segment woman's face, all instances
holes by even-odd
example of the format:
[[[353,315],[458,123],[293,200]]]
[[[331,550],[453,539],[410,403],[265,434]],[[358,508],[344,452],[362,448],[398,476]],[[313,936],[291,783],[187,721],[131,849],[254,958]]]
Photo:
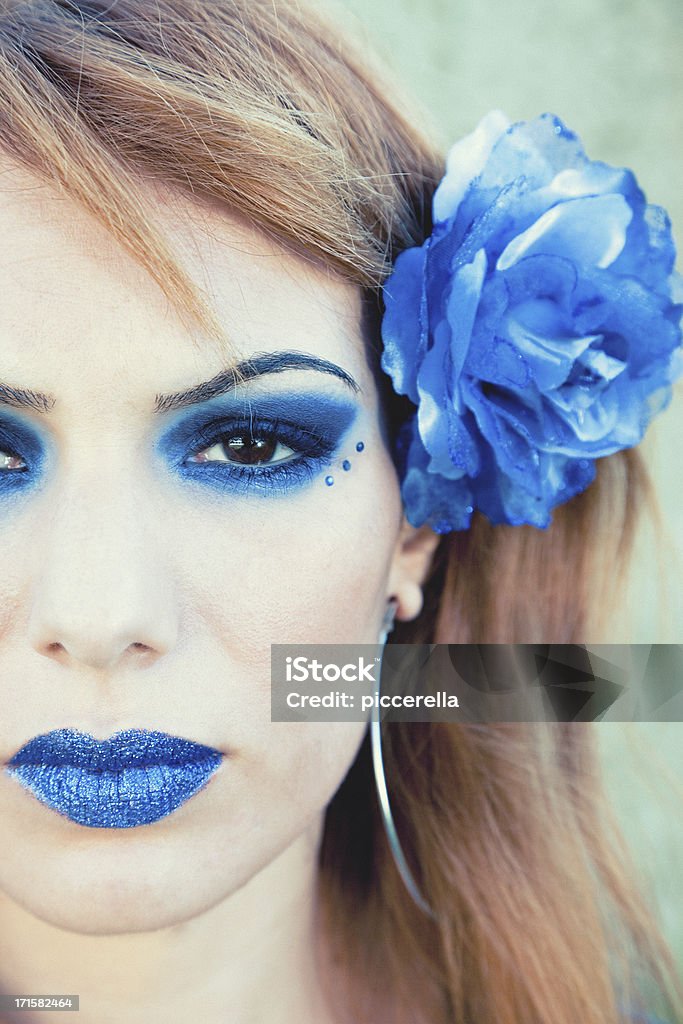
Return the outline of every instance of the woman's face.
[[[223,755],[207,784],[171,813],[137,827],[95,827],[54,811],[5,771],[0,774],[0,890],[40,918],[82,932],[137,931],[185,920],[235,891],[303,834],[314,829],[358,750],[363,724],[273,724],[270,720],[270,644],[376,642],[387,600],[405,577],[401,504],[394,466],[382,440],[376,389],[362,350],[358,291],[286,253],[240,222],[180,199],[158,198],[165,225],[194,278],[209,291],[236,353],[228,361],[217,343],[193,338],[156,285],[101,227],[36,179],[5,164],[0,180],[0,382],[0,541],[4,558],[0,581],[0,760],[5,764],[30,738],[66,728],[103,740],[126,728],[158,731],[208,746]],[[260,372],[245,382],[199,386],[248,357]]]

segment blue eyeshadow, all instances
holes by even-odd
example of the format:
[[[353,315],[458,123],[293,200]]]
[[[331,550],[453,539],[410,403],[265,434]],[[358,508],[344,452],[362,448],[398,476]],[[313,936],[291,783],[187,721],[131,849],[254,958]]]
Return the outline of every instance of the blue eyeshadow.
[[[40,472],[46,457],[46,445],[37,437],[35,432],[3,409],[0,413],[0,450],[3,456],[10,455],[19,456],[26,465],[25,469],[0,470],[0,497],[36,487],[40,479]]]
[[[310,393],[246,394],[237,391],[175,414],[168,427],[154,443],[154,454],[164,468],[182,481],[208,486],[221,493],[267,496],[289,493],[311,481],[331,465],[346,434],[356,419],[361,407],[358,401],[352,397]],[[18,456],[26,466],[0,470],[0,499],[33,491],[47,480],[44,468],[52,449],[52,440],[41,438],[41,431],[0,409],[0,450],[5,454]],[[210,461],[196,461],[198,453],[236,438],[249,459],[241,462],[232,445]],[[265,438],[267,455],[258,455],[256,462],[249,461]]]
[[[201,410],[181,414],[156,445],[157,453],[184,479],[205,484],[220,491],[240,494],[277,495],[305,485],[330,463],[343,438],[355,420],[360,407],[353,399],[306,393],[257,396],[231,395],[203,405]],[[284,460],[269,464],[242,464],[232,461],[188,462],[189,457],[237,434],[276,438],[293,453]]]

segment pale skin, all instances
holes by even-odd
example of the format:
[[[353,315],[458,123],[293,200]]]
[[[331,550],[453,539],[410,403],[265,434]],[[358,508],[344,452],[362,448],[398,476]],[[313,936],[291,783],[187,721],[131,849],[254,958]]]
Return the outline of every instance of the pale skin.
[[[173,422],[202,408],[154,414],[155,396],[187,389],[226,368],[226,354],[206,338],[199,344],[148,274],[84,211],[5,161],[0,166],[0,381],[53,396],[49,411],[0,407],[45,453],[36,486],[21,492],[0,487],[0,708],[0,760],[4,765],[30,737],[67,726],[104,738],[129,727],[156,729],[217,748],[226,755],[205,789],[162,820],[134,828],[85,828],[41,803],[5,772],[0,772],[0,990],[11,993],[80,993],[80,1024],[186,1024],[328,1022],[331,1018],[318,986],[311,929],[318,844],[324,811],[357,753],[365,723],[302,725],[270,722],[270,643],[275,642],[376,642],[389,597],[398,599],[398,618],[409,619],[420,613],[421,588],[438,538],[408,526],[403,517],[396,471],[380,434],[377,391],[363,354],[358,290],[292,255],[231,216],[180,199],[156,201],[168,231],[195,277],[209,291],[239,358],[291,349],[329,360],[354,377],[361,389],[355,394],[336,376],[310,369],[291,369],[242,386],[249,400],[290,393],[358,405],[353,422],[330,458],[335,485],[324,486],[325,468],[283,493],[247,494],[187,483],[171,471],[154,446]],[[10,472],[22,463],[3,449],[0,467]],[[204,447],[204,458],[226,462],[226,450]],[[16,1020],[52,1020],[48,1013],[16,1016]],[[338,468],[348,455],[351,472]]]

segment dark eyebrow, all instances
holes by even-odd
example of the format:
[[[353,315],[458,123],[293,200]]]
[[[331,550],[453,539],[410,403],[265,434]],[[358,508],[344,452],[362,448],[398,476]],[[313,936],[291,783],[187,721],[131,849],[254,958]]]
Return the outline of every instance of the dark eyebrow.
[[[230,391],[243,382],[268,374],[281,372],[292,369],[308,369],[330,374],[341,380],[354,392],[360,392],[360,386],[346,370],[334,363],[305,353],[287,351],[259,354],[219,373],[209,380],[196,385],[189,389],[174,393],[156,394],[154,411],[159,413],[199,403]],[[0,382],[0,403],[20,408],[25,408],[42,413],[50,411],[57,401],[52,394],[22,389]]]
[[[54,405],[56,400],[54,396],[44,393],[33,391],[29,389],[19,389],[0,381],[0,404],[29,409],[42,413],[48,412]]]
[[[293,369],[314,370],[332,375],[343,381],[353,391],[357,393],[361,390],[354,378],[345,370],[336,364],[309,354],[291,351],[262,353],[239,363],[233,368],[222,371],[214,377],[187,390],[175,393],[156,395],[155,412],[163,412],[203,402],[232,390],[243,382],[268,374],[277,373]]]

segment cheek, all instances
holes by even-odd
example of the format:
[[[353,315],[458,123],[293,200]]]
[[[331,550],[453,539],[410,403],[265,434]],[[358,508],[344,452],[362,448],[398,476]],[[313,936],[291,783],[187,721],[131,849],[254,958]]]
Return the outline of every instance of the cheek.
[[[19,633],[19,643],[26,643],[26,624],[29,614],[27,608],[32,598],[35,581],[40,579],[42,568],[40,561],[40,545],[35,539],[41,536],[40,514],[27,514],[23,504],[19,502],[4,504],[0,495],[0,545],[4,553],[4,565],[0,577],[0,660],[4,657],[7,642]],[[7,679],[0,678],[0,692]]]
[[[280,845],[302,830],[315,819],[331,800],[355,757],[367,727],[365,722],[341,723],[292,723],[269,723],[262,738],[267,744],[267,756],[252,729],[250,745],[246,745],[235,755],[233,785],[223,790],[226,803],[223,821],[234,825],[234,814],[241,815],[244,833],[264,830]]]
[[[335,472],[333,486],[326,486],[322,475],[296,497],[228,502],[198,499],[182,520],[182,531],[168,542],[183,560],[177,571],[185,582],[187,606],[199,611],[205,624],[227,650],[252,663],[269,657],[272,643],[375,643],[386,599],[387,581],[401,520],[399,484],[389,456],[383,452],[355,464],[350,472]],[[206,539],[200,546],[193,539],[199,535]]]
[[[175,574],[182,579],[183,602],[189,617],[185,631],[189,645],[184,661],[191,662],[198,681],[199,706],[195,705],[192,717],[204,716],[208,736],[220,726],[220,734],[237,754],[235,780],[243,779],[243,799],[263,800],[275,815],[293,799],[318,812],[334,793],[354,757],[365,727],[364,723],[271,723],[271,644],[376,643],[386,604],[388,577],[401,522],[400,491],[389,454],[378,454],[330,488],[318,480],[295,500],[234,504],[229,510],[216,503],[201,510],[194,504],[191,517],[184,519],[170,547],[182,561]],[[203,545],[190,544],[191,557],[186,557],[190,535],[205,537]]]

